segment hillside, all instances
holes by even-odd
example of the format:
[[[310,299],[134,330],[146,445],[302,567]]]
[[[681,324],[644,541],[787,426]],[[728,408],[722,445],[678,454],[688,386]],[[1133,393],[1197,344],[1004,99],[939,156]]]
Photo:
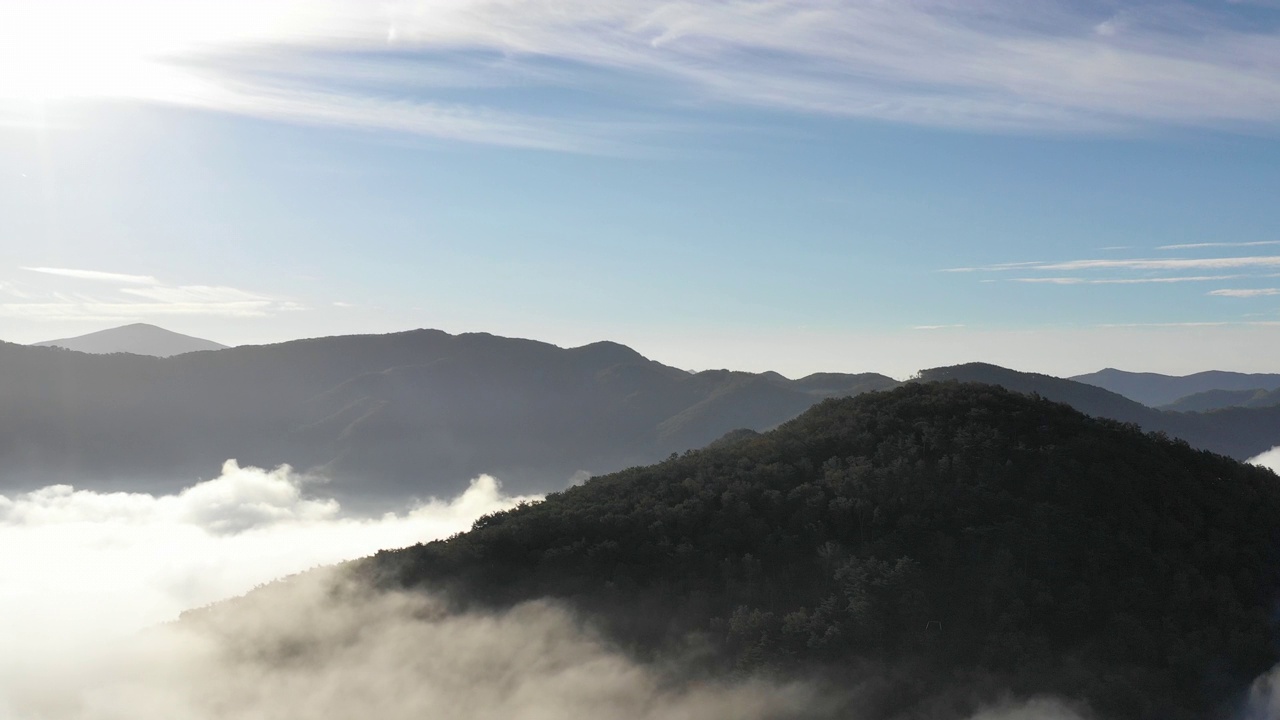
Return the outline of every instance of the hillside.
[[[1069,405],[1086,414],[1134,424],[1149,432],[1162,432],[1190,443],[1194,447],[1213,451],[1241,460],[1249,459],[1280,444],[1280,406],[1263,404],[1257,407],[1230,407],[1207,413],[1175,412],[1151,408],[1106,390],[1080,382],[1032,373],[1024,373],[982,363],[970,364],[926,370],[918,374],[919,379],[926,381],[954,380],[995,384],[1018,392],[1034,394]]]
[[[996,385],[1025,394],[1038,394],[1052,400],[1065,403],[1087,414],[1147,426],[1168,422],[1165,414],[1116,393],[1079,381],[1035,373],[1020,372],[985,363],[970,363],[961,365],[922,370],[917,377],[922,382],[947,381],[975,382]]]
[[[1247,390],[1212,390],[1190,395],[1162,407],[1159,409],[1181,412],[1208,412],[1233,407],[1268,407],[1280,405],[1280,391],[1274,390],[1251,389]]]
[[[1072,377],[1071,380],[1100,387],[1151,407],[1158,407],[1171,404],[1184,397],[1215,390],[1238,391],[1262,389],[1269,390],[1280,389],[1280,374],[1251,374],[1222,371],[1207,371],[1184,376],[1172,376],[1155,373],[1137,373],[1108,368],[1097,372]]]
[[[469,534],[379,555],[352,569],[389,587],[421,587],[446,592],[456,608],[504,608],[529,599],[554,598],[580,611],[612,641],[637,657],[659,660],[683,648],[702,647],[698,669],[682,666],[682,675],[714,678],[733,671],[827,680],[859,718],[963,718],[984,702],[1049,694],[1088,704],[1101,718],[1204,719],[1241,698],[1250,681],[1278,661],[1274,607],[1280,585],[1280,488],[1273,473],[1045,401],[974,383],[912,383],[898,389],[825,402],[767,434],[742,433],[706,449],[589,481],[529,506],[480,519]]]
[[[627,347],[607,342],[569,349],[530,340],[423,330],[395,334],[333,337],[156,358],[133,355],[90,355],[49,348],[0,345],[0,488],[32,488],[58,481],[99,488],[177,489],[216,472],[226,458],[266,467],[288,462],[300,470],[321,469],[335,479],[330,489],[346,502],[457,494],[476,473],[492,473],[516,491],[556,489],[578,471],[600,473],[650,461],[704,444],[735,428],[767,429],[798,414],[822,398],[896,385],[892,378],[868,373],[792,381],[778,375],[714,371],[690,373],[649,360]]]
[[[222,349],[226,346],[215,342],[177,333],[150,324],[137,323],[78,336],[46,341],[32,344],[41,347],[58,347],[79,352],[95,354],[126,353],[159,357],[168,357],[191,352]]]

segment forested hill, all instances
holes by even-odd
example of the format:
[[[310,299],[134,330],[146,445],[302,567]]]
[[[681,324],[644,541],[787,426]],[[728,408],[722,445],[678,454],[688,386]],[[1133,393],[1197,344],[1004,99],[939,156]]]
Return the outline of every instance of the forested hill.
[[[529,506],[482,518],[470,532],[443,541],[380,554],[355,568],[387,583],[445,590],[460,606],[503,606],[531,598],[556,597],[583,611],[619,644],[646,658],[701,636],[712,648],[707,672],[757,670],[832,679],[856,692],[857,718],[962,718],[979,702],[1047,693],[1085,702],[1103,718],[1207,718],[1239,698],[1251,680],[1278,661],[1274,615],[1280,584],[1280,480],[1267,471],[1107,420],[1091,418],[1060,404],[974,383],[912,383],[894,390],[824,402],[770,433],[741,433],[709,448],[592,480]]]
[[[896,385],[893,379],[877,374],[826,374],[793,381],[776,374],[721,371],[689,372],[657,363],[622,345],[605,341],[571,349],[525,339],[421,330],[394,334],[332,337],[261,346],[247,346],[161,358],[126,354],[92,355],[58,349],[0,343],[0,492],[66,481],[83,487],[174,490],[215,474],[228,457],[266,467],[288,462],[301,470],[321,468],[335,480],[328,488],[346,501],[456,494],[478,473],[498,474],[512,491],[540,491],[563,487],[576,471],[606,472],[707,444],[733,428],[766,429],[798,415],[820,399]]]

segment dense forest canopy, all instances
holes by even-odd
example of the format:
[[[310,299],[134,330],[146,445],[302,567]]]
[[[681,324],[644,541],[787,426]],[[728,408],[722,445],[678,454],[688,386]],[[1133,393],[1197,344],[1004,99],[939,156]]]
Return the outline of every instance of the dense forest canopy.
[[[977,703],[1011,693],[1022,697],[1048,693],[1083,702],[1107,718],[1200,718],[1226,711],[1277,659],[1274,609],[1280,588],[1280,483],[1274,474],[1127,425],[1085,416],[1067,406],[985,385],[923,382],[843,400],[829,400],[770,433],[737,433],[706,449],[589,481],[535,504],[480,519],[472,531],[443,541],[380,554],[356,569],[390,585],[442,589],[461,607],[499,607],[550,596],[579,609],[620,645],[645,658],[703,647],[702,668],[863,681],[858,717],[961,716]]]

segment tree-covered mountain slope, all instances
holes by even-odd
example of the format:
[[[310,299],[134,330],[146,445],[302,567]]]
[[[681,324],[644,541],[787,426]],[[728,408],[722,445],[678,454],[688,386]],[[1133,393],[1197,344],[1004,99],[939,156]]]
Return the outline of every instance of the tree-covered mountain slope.
[[[738,433],[701,450],[588,481],[536,504],[481,518],[470,532],[442,541],[379,554],[354,566],[357,572],[391,586],[428,588],[446,593],[460,608],[502,608],[528,599],[555,598],[581,611],[620,646],[643,658],[679,649],[702,648],[706,672],[761,670],[861,687],[856,717],[964,717],[975,705],[1008,694],[1023,698],[1048,693],[1086,704],[1104,718],[1206,718],[1236,702],[1252,680],[1278,662],[1275,609],[1280,589],[1280,480],[1270,472],[1112,421],[1088,417],[1064,405],[987,385],[915,382],[890,391],[826,401],[768,434]]]

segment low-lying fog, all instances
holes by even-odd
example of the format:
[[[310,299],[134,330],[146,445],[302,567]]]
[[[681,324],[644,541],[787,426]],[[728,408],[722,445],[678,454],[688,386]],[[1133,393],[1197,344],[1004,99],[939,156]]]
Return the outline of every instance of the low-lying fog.
[[[1245,461],[1247,463],[1265,467],[1280,475],[1280,446],[1276,446],[1267,451]]]
[[[0,499],[0,718],[7,720],[265,720],[269,718],[364,719],[434,718],[511,720],[613,718],[624,720],[830,717],[834,700],[856,697],[857,687],[833,688],[756,678],[688,682],[627,658],[561,606],[536,601],[499,614],[448,614],[429,594],[372,592],[334,570],[306,573],[180,623],[170,623],[181,611],[235,596],[285,575],[466,530],[478,516],[533,499],[507,496],[495,478],[480,476],[457,498],[431,500],[378,517],[349,516],[324,490],[283,468],[268,471],[227,462],[220,477],[168,496],[80,491],[62,485]],[[983,720],[1075,720],[1089,713],[1053,700],[1032,699],[989,709],[974,717]],[[1266,714],[1277,707],[1269,678],[1261,680],[1252,707]]]
[[[0,709],[12,679],[37,667],[53,667],[91,647],[103,647],[130,637],[144,628],[175,619],[181,611],[240,594],[287,574],[465,531],[478,516],[537,498],[505,496],[494,477],[478,476],[461,496],[445,500],[432,499],[376,518],[346,515],[337,502],[323,496],[324,484],[308,482],[285,467],[270,471],[227,462],[218,478],[196,484],[175,495],[156,496],[138,493],[100,493],[56,485],[16,496],[0,496],[0,662]]]

